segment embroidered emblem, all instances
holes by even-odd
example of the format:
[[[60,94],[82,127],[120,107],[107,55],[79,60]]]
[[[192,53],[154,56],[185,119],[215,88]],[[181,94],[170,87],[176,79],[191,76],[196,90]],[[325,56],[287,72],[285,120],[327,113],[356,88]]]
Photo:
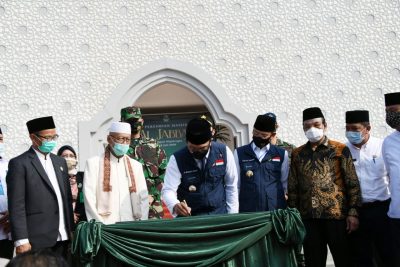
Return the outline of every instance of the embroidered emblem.
[[[192,185],[189,186],[189,191],[191,192],[195,192],[197,190],[196,186]]]
[[[253,176],[253,172],[250,170],[249,169],[246,173],[246,176],[250,178]]]

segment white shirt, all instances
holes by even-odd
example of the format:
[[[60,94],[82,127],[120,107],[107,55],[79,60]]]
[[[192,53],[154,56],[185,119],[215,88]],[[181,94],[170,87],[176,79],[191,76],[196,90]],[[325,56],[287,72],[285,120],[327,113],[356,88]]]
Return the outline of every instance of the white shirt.
[[[368,141],[359,148],[347,141],[346,144],[352,155],[353,161],[357,174],[360,185],[362,197],[362,202],[364,203],[376,201],[383,201],[390,198],[389,185],[389,178],[387,173],[382,155],[382,147],[383,139],[381,139],[370,136]]]
[[[284,158],[281,168],[281,181],[285,194],[287,191],[287,186],[289,170],[289,163],[288,154],[286,150],[285,149]],[[262,148],[257,147],[252,141],[251,146],[258,159],[260,163],[267,153],[270,147],[270,144],[268,144]],[[239,178],[240,178],[240,168],[237,150],[235,150],[234,155],[235,162],[237,167],[238,175]],[[238,183],[238,188],[240,191],[240,179],[239,179]]]
[[[7,191],[6,179],[6,175],[8,168],[8,161],[3,159],[0,159],[0,212],[4,212],[8,210]],[[4,227],[0,226],[0,240],[9,239],[10,239],[10,235],[5,233],[3,228]]]
[[[68,236],[67,231],[65,225],[65,218],[63,205],[63,201],[59,185],[54,168],[50,155],[49,153],[45,155],[34,149],[34,150],[40,161],[46,173],[55,192],[58,204],[59,212],[59,226],[58,230],[59,230],[57,241],[61,241],[68,240]],[[29,243],[29,239],[22,239],[14,242],[16,247],[24,244]]]
[[[391,196],[391,201],[388,214],[389,217],[392,218],[400,219],[400,131],[395,131],[390,135],[385,138],[383,143],[382,152],[385,163],[389,176],[389,181]]]
[[[110,153],[110,183],[113,189],[110,193],[111,203],[111,214],[108,215],[100,214],[99,209],[101,198],[100,190],[103,190],[103,185],[100,179],[103,179],[104,166],[104,154],[87,159],[85,170],[83,184],[84,199],[85,205],[85,210],[88,221],[94,219],[105,224],[113,224],[117,222],[134,221],[132,201],[129,189],[129,185],[130,177],[125,165],[125,158],[129,158],[135,179],[136,191],[140,197],[141,220],[148,220],[149,204],[148,192],[142,166],[139,162],[125,155],[119,159]]]
[[[164,179],[164,184],[162,190],[162,197],[172,215],[177,216],[173,209],[176,204],[180,203],[177,197],[177,190],[181,182],[181,178],[182,176],[177,164],[176,159],[173,154],[169,160],[166,171]],[[224,179],[226,198],[227,209],[228,213],[238,213],[238,191],[237,187],[238,179],[236,167],[234,160],[233,154],[227,146],[226,148],[227,161],[226,164],[226,173]],[[196,160],[197,163],[200,169],[201,167],[201,160]],[[206,163],[209,154],[209,150],[205,158]]]

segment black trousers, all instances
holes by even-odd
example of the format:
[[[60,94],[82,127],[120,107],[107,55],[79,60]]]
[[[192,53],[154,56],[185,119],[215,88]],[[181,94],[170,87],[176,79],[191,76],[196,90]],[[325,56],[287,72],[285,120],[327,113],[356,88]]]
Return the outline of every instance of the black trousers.
[[[392,241],[395,258],[394,260],[395,264],[392,266],[400,266],[400,219],[398,219],[390,218],[390,228],[392,237],[393,237]]]
[[[14,250],[14,246],[12,241],[7,239],[3,239],[5,240],[0,240],[0,258],[12,259]]]
[[[306,231],[305,239],[303,244],[306,267],[325,267],[327,258],[327,246],[329,246],[335,265],[335,267],[346,267],[351,266],[351,261],[350,259],[348,235],[346,231],[346,220],[321,219],[304,219],[303,221]]]
[[[354,262],[354,266],[361,267],[369,267],[384,266],[390,267],[394,266],[393,259],[394,253],[392,249],[392,236],[390,230],[390,222],[387,214],[390,202],[390,200],[385,201],[377,201],[370,203],[364,204],[359,211],[359,226],[358,230],[350,235],[352,253]]]

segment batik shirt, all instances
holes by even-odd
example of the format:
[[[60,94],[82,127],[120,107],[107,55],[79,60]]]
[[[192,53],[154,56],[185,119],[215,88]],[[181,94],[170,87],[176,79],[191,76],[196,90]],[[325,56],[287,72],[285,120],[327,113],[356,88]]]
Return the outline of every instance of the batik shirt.
[[[302,218],[333,219],[343,219],[350,215],[354,216],[358,215],[357,210],[361,204],[361,196],[359,182],[349,149],[343,144],[324,137],[324,141],[313,150],[309,142],[294,150],[292,154],[290,171],[288,181],[288,206],[297,208],[300,211]]]

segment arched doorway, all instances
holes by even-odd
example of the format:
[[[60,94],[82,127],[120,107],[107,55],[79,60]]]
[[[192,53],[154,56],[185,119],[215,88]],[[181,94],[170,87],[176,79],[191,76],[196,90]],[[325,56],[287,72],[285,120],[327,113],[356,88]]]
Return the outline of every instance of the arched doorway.
[[[109,126],[111,121],[118,121],[120,118],[120,109],[133,104],[140,104],[141,100],[143,105],[152,100],[140,97],[146,97],[146,93],[151,95],[153,89],[163,90],[165,95],[164,99],[158,100],[158,107],[152,107],[159,110],[160,105],[166,105],[170,101],[178,101],[180,104],[175,107],[169,106],[170,110],[178,109],[207,110],[215,120],[216,124],[222,124],[228,127],[238,146],[248,143],[250,134],[249,129],[249,123],[254,120],[251,115],[244,111],[233,103],[225,92],[213,79],[213,78],[202,70],[189,63],[168,59],[163,59],[144,66],[130,75],[117,88],[109,99],[103,110],[98,113],[89,121],[79,123],[79,148],[80,160],[79,165],[83,168],[85,160],[94,155],[98,155],[103,151]],[[187,101],[182,93],[178,99],[173,99],[170,93],[174,90],[180,90],[184,88],[186,96],[190,96],[195,103],[190,107],[185,106]]]
[[[206,115],[208,120],[214,124],[214,121],[206,105],[198,95],[189,89],[181,85],[170,82],[165,82],[157,85],[147,91],[137,99],[134,105],[140,107],[145,121],[145,135],[149,137],[156,138],[165,150],[168,156],[172,155],[175,151],[185,145],[185,130],[187,121],[195,117]],[[216,137],[217,141],[223,142],[229,146],[232,150],[236,147],[237,142],[231,128],[224,124],[219,123],[215,127],[217,132]]]

